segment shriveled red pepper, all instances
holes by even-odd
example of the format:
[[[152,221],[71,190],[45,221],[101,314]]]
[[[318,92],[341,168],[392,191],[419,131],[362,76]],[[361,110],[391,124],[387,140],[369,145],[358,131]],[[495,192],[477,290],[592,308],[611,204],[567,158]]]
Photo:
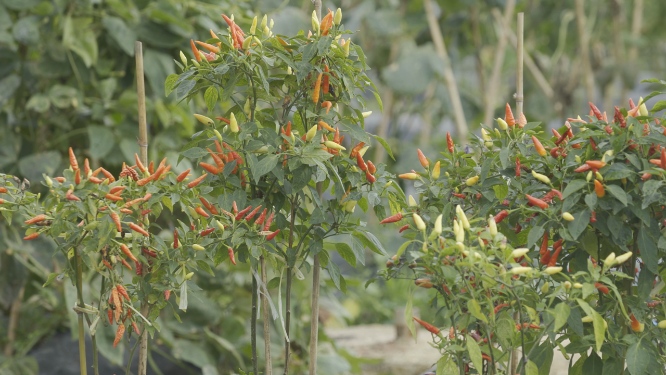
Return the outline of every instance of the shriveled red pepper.
[[[452,195],[459,198],[464,199],[466,198],[466,195],[465,194],[457,193],[452,193]]]
[[[623,115],[618,106],[615,106],[614,109],[614,119],[617,124],[622,128],[626,128],[626,120]]]
[[[406,230],[409,229],[410,225],[408,224],[404,225],[404,226],[400,228],[399,233],[401,233]]]
[[[515,175],[517,178],[521,176],[521,171],[520,173],[521,167],[520,161],[519,157],[516,157],[516,162]]]
[[[599,109],[591,102],[589,102],[589,106],[590,106],[592,112],[597,119],[597,120],[601,121],[603,120],[603,116]]]
[[[455,148],[454,143],[450,134],[450,132],[447,132],[446,137],[448,151],[451,153],[453,153],[455,152]]]
[[[117,346],[121,339],[124,334],[125,330],[125,326],[122,324],[120,324],[117,329],[115,336],[115,338],[113,344],[113,348],[115,348]]]

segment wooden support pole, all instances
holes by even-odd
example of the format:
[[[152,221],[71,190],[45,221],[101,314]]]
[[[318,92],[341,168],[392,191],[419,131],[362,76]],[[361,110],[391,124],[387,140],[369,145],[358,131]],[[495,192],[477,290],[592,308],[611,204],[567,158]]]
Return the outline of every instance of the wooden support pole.
[[[524,27],[524,13],[520,12],[517,16],[517,59],[516,98],[516,116],[520,116],[521,113],[523,113],[524,95],[523,90],[523,49]]]

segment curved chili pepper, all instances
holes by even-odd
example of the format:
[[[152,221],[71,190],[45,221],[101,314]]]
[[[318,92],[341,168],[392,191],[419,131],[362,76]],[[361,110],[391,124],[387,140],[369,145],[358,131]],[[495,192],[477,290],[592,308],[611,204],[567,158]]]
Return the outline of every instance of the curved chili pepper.
[[[274,239],[280,231],[280,228],[272,233],[266,236],[266,240],[269,241]]]
[[[437,335],[440,333],[440,329],[434,326],[415,317],[413,317],[413,319],[427,330],[432,333]]]
[[[548,204],[542,200],[537,198],[535,198],[527,194],[525,195],[529,202],[530,203],[542,209],[544,209],[548,207]]]

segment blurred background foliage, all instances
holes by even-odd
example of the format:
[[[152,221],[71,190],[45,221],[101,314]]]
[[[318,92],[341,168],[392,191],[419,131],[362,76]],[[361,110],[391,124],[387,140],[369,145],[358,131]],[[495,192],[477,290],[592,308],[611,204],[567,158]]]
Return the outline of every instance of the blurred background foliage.
[[[457,135],[444,63],[431,34],[441,30],[470,135],[478,131],[480,123],[503,114],[503,103],[514,103],[516,57],[511,35],[515,29],[515,12],[525,12],[525,114],[528,120],[561,125],[566,118],[586,113],[588,99],[610,113],[613,105],[627,106],[626,97],[649,92],[648,85],[637,86],[641,78],[663,77],[666,70],[666,29],[661,25],[666,2],[641,0],[576,1],[508,0],[324,0],[322,9],[342,7],[345,27],[356,32],[354,42],[362,46],[385,105],[383,114],[375,107],[366,122],[367,130],[383,136],[392,144],[396,160],[390,160],[379,147],[372,160],[383,161],[395,172],[412,169],[416,162],[415,147],[432,154],[442,149],[445,131]],[[275,34],[291,35],[310,28],[311,1],[307,0],[184,1],[178,0],[0,0],[0,171],[32,179],[34,189],[39,191],[42,174],[57,175],[66,167],[66,149],[71,146],[80,157],[89,157],[92,168],[102,166],[117,175],[124,161],[131,161],[138,150],[137,108],[134,41],[143,41],[151,161],[167,157],[175,166],[180,148],[201,125],[191,114],[207,112],[203,97],[184,104],[164,95],[164,80],[177,69],[174,60],[182,49],[189,56],[189,39],[208,40],[209,30],[226,28],[219,14],[234,14],[238,23],[246,30],[253,16],[266,14],[275,21]],[[57,271],[62,260],[53,256],[53,246],[45,242],[23,242],[16,226],[0,221],[0,374],[46,373],[41,358],[28,355],[59,333],[72,329],[73,288],[67,281],[41,288],[48,273]],[[250,353],[248,311],[242,311],[250,297],[250,277],[244,267],[230,269],[224,264],[216,268],[216,277],[197,275],[198,294],[179,324],[172,313],[165,312],[158,344],[152,353],[190,371],[217,374],[244,368]],[[338,262],[348,279],[348,294],[335,293],[333,288],[323,287],[320,318],[327,327],[372,323],[390,324],[412,282],[374,283],[365,289],[364,284],[386,260],[368,252],[366,264],[357,268]],[[309,328],[309,282],[295,283],[293,341],[296,362],[304,367]],[[330,374],[356,372],[360,361],[324,339],[321,358],[327,365],[320,368]],[[397,234],[378,227],[375,219],[367,220],[390,253],[395,252]],[[120,350],[112,351],[108,342],[100,344],[102,354],[117,366],[124,360]],[[431,4],[437,25],[427,23],[425,3]],[[281,350],[281,334],[276,328],[274,353]],[[413,301],[427,315],[427,299]],[[176,172],[190,168],[186,160],[177,165]]]

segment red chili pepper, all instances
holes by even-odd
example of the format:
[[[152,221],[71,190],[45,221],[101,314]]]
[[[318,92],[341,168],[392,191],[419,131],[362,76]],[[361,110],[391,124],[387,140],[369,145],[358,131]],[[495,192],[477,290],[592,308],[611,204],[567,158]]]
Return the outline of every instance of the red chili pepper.
[[[415,317],[413,317],[413,319],[427,330],[432,333],[438,335],[440,332],[440,330],[436,327]]]
[[[510,304],[506,303],[505,303],[497,305],[494,309],[494,314],[496,315],[502,308],[510,306]]]
[[[550,150],[550,153],[551,157],[556,158],[558,158],[560,156],[559,153],[560,148],[559,147],[555,147]]]
[[[605,294],[609,294],[609,288],[605,286],[601,283],[595,283],[595,288],[599,290],[600,291]]]
[[[255,225],[259,225],[263,224],[264,221],[266,216],[267,211],[266,207],[262,212],[258,219],[254,222]]]
[[[400,212],[398,213],[388,217],[381,221],[380,220],[380,224],[393,223],[402,220],[403,216],[404,215]]]
[[[446,137],[448,151],[451,153],[453,153],[455,152],[455,148],[454,143],[450,134],[450,132],[447,132]]]
[[[252,206],[248,206],[248,207],[239,212],[238,213],[235,217],[236,222],[237,221],[242,219],[244,215],[252,209]]]
[[[593,211],[591,212],[590,223],[595,223],[597,221],[596,217],[596,213]]]
[[[73,170],[77,170],[79,169],[78,164],[78,162],[71,146],[69,149],[69,154],[70,164]]]
[[[362,157],[358,152],[356,155],[357,163],[357,165],[361,171],[367,171],[367,166]]]
[[[550,258],[548,263],[547,264],[548,267],[555,267],[560,253],[562,249],[562,247],[560,246],[558,247],[554,247],[554,251]]]
[[[193,188],[199,184],[207,175],[208,174],[203,174],[203,175],[194,180],[187,185],[189,189],[190,188]]]
[[[508,211],[506,210],[501,210],[494,218],[495,222],[498,223],[502,222],[508,215]]]
[[[125,244],[121,244],[121,246],[120,247],[123,252],[124,253],[132,260],[136,262],[137,260],[137,258],[136,258]]]
[[[606,164],[604,161],[592,160],[588,161],[586,161],[586,164],[590,166],[591,168],[596,169],[600,169],[607,165]]]
[[[40,214],[26,221],[23,222],[27,224],[32,224],[40,222],[46,220],[46,215],[42,214]]]
[[[113,344],[113,348],[115,348],[117,346],[121,339],[124,334],[125,330],[125,326],[122,324],[120,324],[117,329],[115,337]]]
[[[229,259],[234,266],[236,265],[236,257],[234,255],[234,249],[230,247],[229,250]],[[279,230],[278,231],[279,233]]]
[[[370,175],[370,171],[366,171],[366,180],[370,183],[372,184],[373,183],[377,180],[376,179],[371,173]]]
[[[401,233],[406,230],[409,229],[410,225],[408,224],[404,225],[404,226],[400,228],[399,233]]]
[[[119,285],[116,286],[118,293],[128,301],[130,301],[130,298],[126,290],[123,286],[119,284]]]
[[[214,231],[216,229],[214,227],[204,230],[201,232],[200,233],[201,236],[206,236]]]
[[[546,209],[548,206],[548,204],[542,200],[531,196],[526,194],[527,195],[525,195],[529,202],[538,207],[542,209]]]
[[[36,233],[33,233],[24,237],[23,239],[26,240],[32,240],[38,237],[39,236],[39,232],[34,232]]]
[[[268,231],[272,222],[274,217],[274,213],[271,213],[271,214],[266,222],[266,223],[263,228],[263,231]]]
[[[519,157],[516,157],[516,164],[515,175],[517,178],[521,176],[521,171],[520,173],[521,166]]]
[[[266,236],[266,240],[269,241],[274,239],[280,231],[280,228],[272,233]]]
[[[551,258],[551,251],[549,250],[547,250],[541,257],[540,261],[542,265],[548,265]]]
[[[652,176],[652,174],[648,173],[644,173],[641,177],[642,180],[645,181],[651,178]]]
[[[169,290],[165,290],[164,293],[165,300],[169,300],[171,292],[171,290],[167,289]]]
[[[600,111],[593,103],[589,102],[589,106],[590,106],[592,112],[597,119],[597,120],[601,121],[603,120],[603,116]]]
[[[323,82],[322,89],[324,94],[328,94],[329,92],[330,85],[329,80],[329,74],[324,74],[323,78]],[[329,69],[328,65],[325,65],[324,73],[329,73]]]
[[[601,198],[605,196],[605,191],[604,187],[600,181],[599,180],[595,180],[595,192],[598,197]]]
[[[368,171],[369,173],[374,175],[376,173],[377,169],[370,159],[367,163]]]
[[[139,226],[133,223],[130,223],[128,224],[131,229],[147,237],[149,237],[149,233],[145,230]]]
[[[121,261],[123,265],[127,267],[131,272],[132,268],[128,262],[124,259],[121,258]]]
[[[141,263],[137,260],[135,263],[135,271],[136,275],[141,276],[142,274],[142,263]]]
[[[466,195],[458,193],[452,193],[452,195],[459,198],[464,199],[466,198]]]
[[[593,138],[591,137],[588,139],[590,140],[590,144],[592,148],[592,149],[596,151],[597,150],[597,146]]]
[[[364,142],[360,142],[359,144],[354,147],[351,151],[350,156],[350,158],[355,158],[357,155],[359,151],[365,144]]]
[[[420,149],[417,149],[417,152],[418,158],[421,164],[424,168],[427,168],[429,166],[429,162],[428,160]]]
[[[579,173],[586,172],[590,170],[591,170],[591,166],[587,164],[584,164],[574,170],[574,172]]]

